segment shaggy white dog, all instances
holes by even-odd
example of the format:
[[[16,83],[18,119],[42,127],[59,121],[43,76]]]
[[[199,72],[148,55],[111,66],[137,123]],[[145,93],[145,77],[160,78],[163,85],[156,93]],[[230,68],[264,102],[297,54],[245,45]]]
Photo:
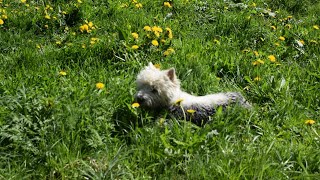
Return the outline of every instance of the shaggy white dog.
[[[177,118],[185,118],[192,121],[197,124],[200,125],[208,121],[209,117],[214,114],[216,109],[220,106],[224,107],[230,104],[234,103],[238,103],[243,106],[247,108],[251,106],[240,93],[236,92],[232,92],[212,94],[204,96],[194,96],[185,92],[181,90],[180,85],[179,79],[177,79],[174,67],[167,70],[159,70],[150,62],[148,66],[147,66],[138,74],[136,84],[137,82],[137,93],[135,96],[136,101],[144,108],[155,110],[168,109],[173,116]]]

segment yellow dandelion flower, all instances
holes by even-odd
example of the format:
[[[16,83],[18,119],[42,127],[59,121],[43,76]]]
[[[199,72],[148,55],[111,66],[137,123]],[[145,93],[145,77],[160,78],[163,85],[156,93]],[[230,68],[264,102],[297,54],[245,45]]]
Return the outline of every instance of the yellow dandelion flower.
[[[252,65],[256,66],[257,65],[264,64],[264,61],[260,59],[257,60],[253,62],[252,61]]]
[[[310,125],[315,124],[317,122],[311,119],[308,120],[307,121],[306,119],[305,124]]]
[[[275,62],[276,61],[276,57],[273,55],[269,55],[268,58],[271,62]]]
[[[157,40],[152,40],[152,42],[151,42],[153,46],[158,46],[159,44]]]
[[[141,3],[138,3],[134,6],[139,9],[143,7]]]
[[[271,26],[271,29],[276,30],[277,29],[276,26]]]
[[[196,111],[192,109],[187,109],[189,110],[185,110],[189,113],[192,114],[196,112]]]
[[[59,73],[60,76],[66,76],[68,74],[64,71],[62,69]]]
[[[26,0],[21,0],[21,3],[26,3]]]
[[[160,37],[160,33],[156,31],[154,33],[156,37]]]
[[[259,52],[257,51],[253,51],[253,52],[255,56],[259,56]]]
[[[167,32],[168,38],[171,39],[173,38],[172,30],[171,29],[167,27],[168,28],[165,28]]]
[[[281,36],[280,35],[279,40],[284,41],[285,39],[285,37]]]
[[[317,30],[319,30],[319,26],[318,25],[314,25],[313,28]]]
[[[164,6],[170,8],[172,8],[171,4],[169,3],[171,2],[164,2]]]
[[[163,31],[163,29],[161,27],[157,26],[153,26],[152,29],[152,31],[162,33]]]
[[[179,105],[180,105],[183,100],[184,99],[180,98],[176,100],[174,104]]]
[[[286,24],[285,27],[289,29],[291,29],[292,26],[290,24]]]
[[[303,45],[305,45],[305,42],[302,40],[297,40]]]
[[[80,31],[82,32],[86,31],[87,33],[89,30],[89,26],[87,24],[83,24],[85,25],[80,26]]]
[[[1,18],[0,20],[0,25],[3,25],[4,23],[4,22]]]
[[[276,42],[276,43],[273,44],[276,46],[280,46],[280,44]]]
[[[167,51],[171,52],[169,53],[174,53],[175,52],[173,48],[168,48]]]
[[[7,15],[3,15],[1,16],[3,19],[7,19],[8,18]]]
[[[154,64],[154,67],[158,69],[162,68],[161,67],[161,65],[159,64]]]
[[[94,26],[92,22],[88,22],[88,26],[91,28],[93,28],[93,26]]]
[[[151,27],[149,26],[144,26],[143,30],[144,29],[146,31],[152,31]]]
[[[50,20],[52,18],[48,15],[49,14],[45,15],[45,19],[46,19]]]
[[[167,49],[166,51],[164,51],[163,55],[166,56],[170,55],[170,53]]]
[[[99,82],[100,83],[96,83],[96,88],[99,89],[103,89],[105,86],[103,83]]]
[[[131,48],[135,50],[139,48],[139,46],[137,45],[133,45]]]
[[[136,108],[140,107],[140,104],[136,102],[131,105],[133,107],[131,108]]]
[[[253,79],[255,81],[260,81],[262,79],[258,76]]]
[[[135,33],[131,33],[134,39],[138,39],[139,35],[138,34],[134,32]]]

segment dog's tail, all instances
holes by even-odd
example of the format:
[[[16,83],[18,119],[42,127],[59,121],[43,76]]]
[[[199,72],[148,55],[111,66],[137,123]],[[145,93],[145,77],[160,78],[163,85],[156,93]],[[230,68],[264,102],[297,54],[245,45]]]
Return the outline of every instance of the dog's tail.
[[[228,92],[227,91],[226,96],[229,97],[229,101],[232,103],[237,103],[242,106],[249,109],[252,108],[252,105],[243,97],[241,93],[237,92]]]

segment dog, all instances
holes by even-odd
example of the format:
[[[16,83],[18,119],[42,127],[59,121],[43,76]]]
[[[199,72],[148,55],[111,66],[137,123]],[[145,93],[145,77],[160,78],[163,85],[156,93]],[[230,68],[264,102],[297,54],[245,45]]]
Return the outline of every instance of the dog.
[[[136,82],[137,86],[137,92],[135,96],[135,101],[139,103],[142,108],[157,111],[167,109],[172,117],[179,119],[183,118],[189,120],[198,125],[202,125],[209,121],[210,116],[214,115],[218,107],[222,106],[223,107],[236,103],[246,108],[250,108],[251,106],[239,92],[231,92],[211,94],[203,96],[195,96],[181,90],[179,78],[177,78],[174,67],[166,70],[161,70],[157,68],[150,62],[148,66],[147,66],[138,74]]]

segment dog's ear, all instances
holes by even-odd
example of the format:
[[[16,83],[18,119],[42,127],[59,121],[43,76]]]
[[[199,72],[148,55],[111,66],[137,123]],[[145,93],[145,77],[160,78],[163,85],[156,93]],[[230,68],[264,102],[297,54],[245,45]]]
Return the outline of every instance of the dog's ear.
[[[176,81],[176,77],[175,70],[174,68],[169,68],[171,69],[167,70],[167,73],[166,71],[167,75],[172,82],[175,82]]]

